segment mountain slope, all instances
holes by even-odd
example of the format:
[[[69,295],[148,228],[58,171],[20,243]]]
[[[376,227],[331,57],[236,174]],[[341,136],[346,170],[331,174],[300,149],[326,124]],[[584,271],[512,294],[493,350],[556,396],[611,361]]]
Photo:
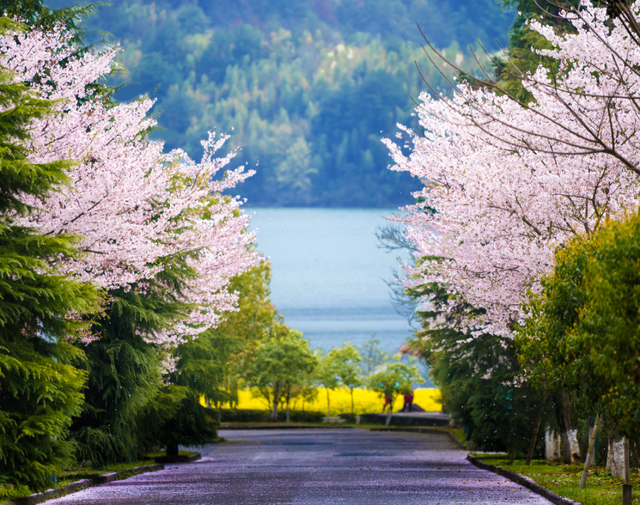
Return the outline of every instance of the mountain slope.
[[[231,144],[243,147],[239,160],[253,166],[259,162],[258,174],[239,189],[251,205],[342,206],[395,206],[411,202],[410,192],[419,186],[405,174],[392,173],[386,167],[390,160],[379,138],[395,135],[397,122],[411,124],[412,103],[408,94],[417,95],[417,87],[424,87],[413,62],[417,60],[432,85],[446,91],[446,82],[428,61],[420,46],[421,36],[415,25],[418,21],[430,40],[468,68],[473,68],[469,54],[462,47],[479,39],[491,49],[496,49],[495,37],[504,40],[513,16],[501,12],[492,0],[461,1],[431,0],[239,0],[235,2],[172,0],[116,1],[90,22],[91,26],[112,33],[125,49],[121,59],[131,74],[125,79],[130,82],[116,95],[125,101],[157,88],[157,110],[164,111],[159,122],[166,130],[156,133],[171,147],[182,147],[195,156],[200,150],[199,142],[211,127],[233,134]],[[51,7],[61,6],[61,0],[51,3]]]

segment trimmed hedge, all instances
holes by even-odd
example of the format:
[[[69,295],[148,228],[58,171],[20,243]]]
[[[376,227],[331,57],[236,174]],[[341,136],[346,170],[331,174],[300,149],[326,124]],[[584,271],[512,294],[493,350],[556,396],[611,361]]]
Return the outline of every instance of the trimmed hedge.
[[[342,419],[344,419],[346,423],[353,424],[357,423],[356,422],[357,417],[355,414],[347,413],[342,413],[337,416],[341,418]]]
[[[269,422],[270,418],[270,411],[266,410],[238,409],[222,409],[220,412],[220,422],[247,422],[260,423]],[[290,422],[297,422],[321,423],[325,415],[323,412],[313,411],[306,411],[290,410]],[[278,422],[286,422],[286,413],[283,409],[278,412]]]

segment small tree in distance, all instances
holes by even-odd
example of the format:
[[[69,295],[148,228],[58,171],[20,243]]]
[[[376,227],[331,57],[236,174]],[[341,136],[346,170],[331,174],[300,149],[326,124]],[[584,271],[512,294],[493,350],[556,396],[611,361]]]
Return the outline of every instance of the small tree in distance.
[[[388,397],[391,404],[390,411],[397,395],[412,388],[413,384],[425,382],[419,371],[418,367],[414,365],[410,366],[402,363],[392,363],[380,371],[370,377],[368,381],[369,388],[379,393],[382,398]]]
[[[360,363],[362,359],[355,346],[349,342],[344,342],[340,348],[334,348],[329,354],[333,356],[337,366],[339,379],[342,386],[349,389],[351,398],[351,413],[355,415],[354,398],[354,389],[362,384],[361,371]]]
[[[309,343],[298,330],[290,330],[284,323],[279,323],[274,336],[259,345],[256,350],[253,362],[249,365],[247,373],[247,384],[257,389],[259,395],[263,397],[271,407],[270,422],[277,422],[278,405],[282,400],[286,401],[288,410],[290,395],[286,395],[292,386],[300,384],[304,376],[312,372],[317,364],[317,359],[309,348]]]
[[[371,333],[370,338],[361,345],[359,349],[359,353],[361,358],[361,365],[363,376],[370,376],[378,366],[385,364],[390,360],[389,354],[378,346],[380,343],[380,339],[375,338],[375,333]]]
[[[338,387],[340,383],[339,368],[337,360],[335,358],[335,354],[332,355],[331,352],[323,355],[322,350],[316,350],[318,358],[318,366],[315,372],[315,377],[319,385],[325,388],[327,396],[327,417],[331,417],[330,410],[330,390]]]

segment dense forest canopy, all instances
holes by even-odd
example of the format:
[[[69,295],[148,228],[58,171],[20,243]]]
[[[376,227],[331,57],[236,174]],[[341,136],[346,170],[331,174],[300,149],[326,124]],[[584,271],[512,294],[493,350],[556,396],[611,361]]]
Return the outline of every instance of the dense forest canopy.
[[[444,49],[448,57],[472,70],[474,63],[466,47],[480,39],[489,50],[498,50],[497,38],[504,43],[514,15],[502,12],[494,0],[242,0],[235,2],[203,0],[116,0],[88,22],[90,27],[112,34],[125,50],[119,57],[129,72],[115,83],[128,82],[115,96],[125,101],[154,90],[162,128],[155,136],[166,140],[168,148],[182,147],[194,157],[202,153],[199,141],[212,128],[233,134],[230,146],[242,146],[240,161],[255,166],[259,162],[258,173],[239,189],[252,206],[395,206],[410,203],[417,183],[405,174],[390,172],[386,167],[390,159],[379,138],[395,135],[396,123],[411,124],[413,106],[409,94],[415,96],[423,85],[413,62],[417,60],[431,84],[446,91],[446,82],[423,54],[417,22],[435,46]],[[72,4],[67,0],[50,0],[49,5],[55,8]]]

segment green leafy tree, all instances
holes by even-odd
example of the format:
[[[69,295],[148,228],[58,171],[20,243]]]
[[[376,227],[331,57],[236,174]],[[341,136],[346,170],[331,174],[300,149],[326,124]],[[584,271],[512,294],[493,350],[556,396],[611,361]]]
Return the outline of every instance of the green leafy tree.
[[[330,390],[337,388],[340,384],[340,364],[336,357],[335,352],[333,353],[324,354],[321,350],[317,350],[316,353],[318,357],[318,366],[315,371],[314,376],[316,383],[326,389],[327,405],[327,417],[331,417],[330,410]]]
[[[566,389],[574,394],[577,406],[582,415],[597,413],[621,434],[633,438],[640,436],[638,427],[640,402],[640,367],[637,349],[640,345],[637,335],[640,279],[637,274],[640,261],[640,216],[634,215],[621,222],[611,221],[589,238],[575,238],[556,253],[556,269],[544,280],[542,296],[532,297],[526,322],[518,332],[517,341],[521,348],[523,366],[530,370],[533,378]]]
[[[430,375],[442,394],[444,408],[457,422],[461,422],[467,437],[479,450],[506,451],[510,458],[527,455],[533,442],[534,450],[540,439],[540,425],[544,422],[555,426],[552,410],[544,393],[535,389],[532,382],[521,383],[518,379],[522,372],[515,344],[512,340],[491,334],[473,334],[461,324],[457,324],[459,329],[452,329],[450,324],[439,324],[444,319],[459,322],[482,315],[483,310],[472,307],[441,284],[433,283],[409,288],[406,293],[415,299],[430,300],[417,314],[422,326],[407,346],[430,367]],[[442,260],[425,258],[419,263],[422,268],[429,268],[430,262]]]
[[[361,365],[363,376],[369,376],[374,372],[376,368],[390,361],[390,355],[379,347],[380,339],[376,338],[374,333],[372,333],[369,338],[359,347],[358,351],[361,358]]]
[[[337,374],[339,379],[340,385],[349,389],[351,397],[351,413],[355,415],[354,398],[354,389],[362,385],[363,383],[360,364],[362,360],[356,347],[351,342],[343,342],[342,347],[332,349],[329,354],[335,362],[337,366]]]
[[[259,394],[265,399],[271,410],[271,421],[276,423],[279,403],[284,399],[287,403],[288,410],[287,392],[290,387],[301,384],[305,375],[311,373],[317,365],[317,359],[309,349],[309,342],[296,330],[292,330],[282,323],[278,323],[269,338],[258,345],[252,361],[248,367],[246,377],[247,384],[251,387],[256,388]]]
[[[38,490],[46,487],[51,476],[60,472],[72,459],[72,444],[67,438],[71,418],[80,412],[85,374],[74,366],[83,359],[83,353],[66,342],[82,336],[86,324],[81,321],[82,316],[99,310],[97,291],[90,285],[67,277],[56,269],[62,260],[80,256],[74,246],[77,238],[64,235],[52,237],[20,224],[20,217],[34,210],[53,191],[67,183],[65,172],[71,163],[59,161],[41,164],[31,163],[27,156],[28,128],[31,121],[51,113],[49,102],[34,98],[26,86],[14,82],[11,74],[0,67],[0,203],[0,473],[6,481]],[[4,18],[0,23],[0,30],[17,27]],[[35,198],[33,207],[24,203],[25,194]]]
[[[224,321],[214,330],[207,331],[207,338],[212,338],[219,342],[217,346],[224,349],[226,354],[215,366],[225,366],[223,382],[219,384],[219,389],[210,391],[214,396],[205,395],[209,403],[217,405],[228,401],[237,405],[239,388],[260,342],[268,339],[275,325],[283,321],[270,299],[271,265],[266,259],[252,269],[234,278],[228,290],[239,293],[238,311],[227,314]]]
[[[370,389],[379,393],[382,398],[388,397],[390,401],[390,411],[397,396],[411,389],[413,384],[424,382],[417,366],[413,365],[412,366],[401,363],[392,363],[385,366],[384,369],[372,375],[368,379],[368,384]]]

